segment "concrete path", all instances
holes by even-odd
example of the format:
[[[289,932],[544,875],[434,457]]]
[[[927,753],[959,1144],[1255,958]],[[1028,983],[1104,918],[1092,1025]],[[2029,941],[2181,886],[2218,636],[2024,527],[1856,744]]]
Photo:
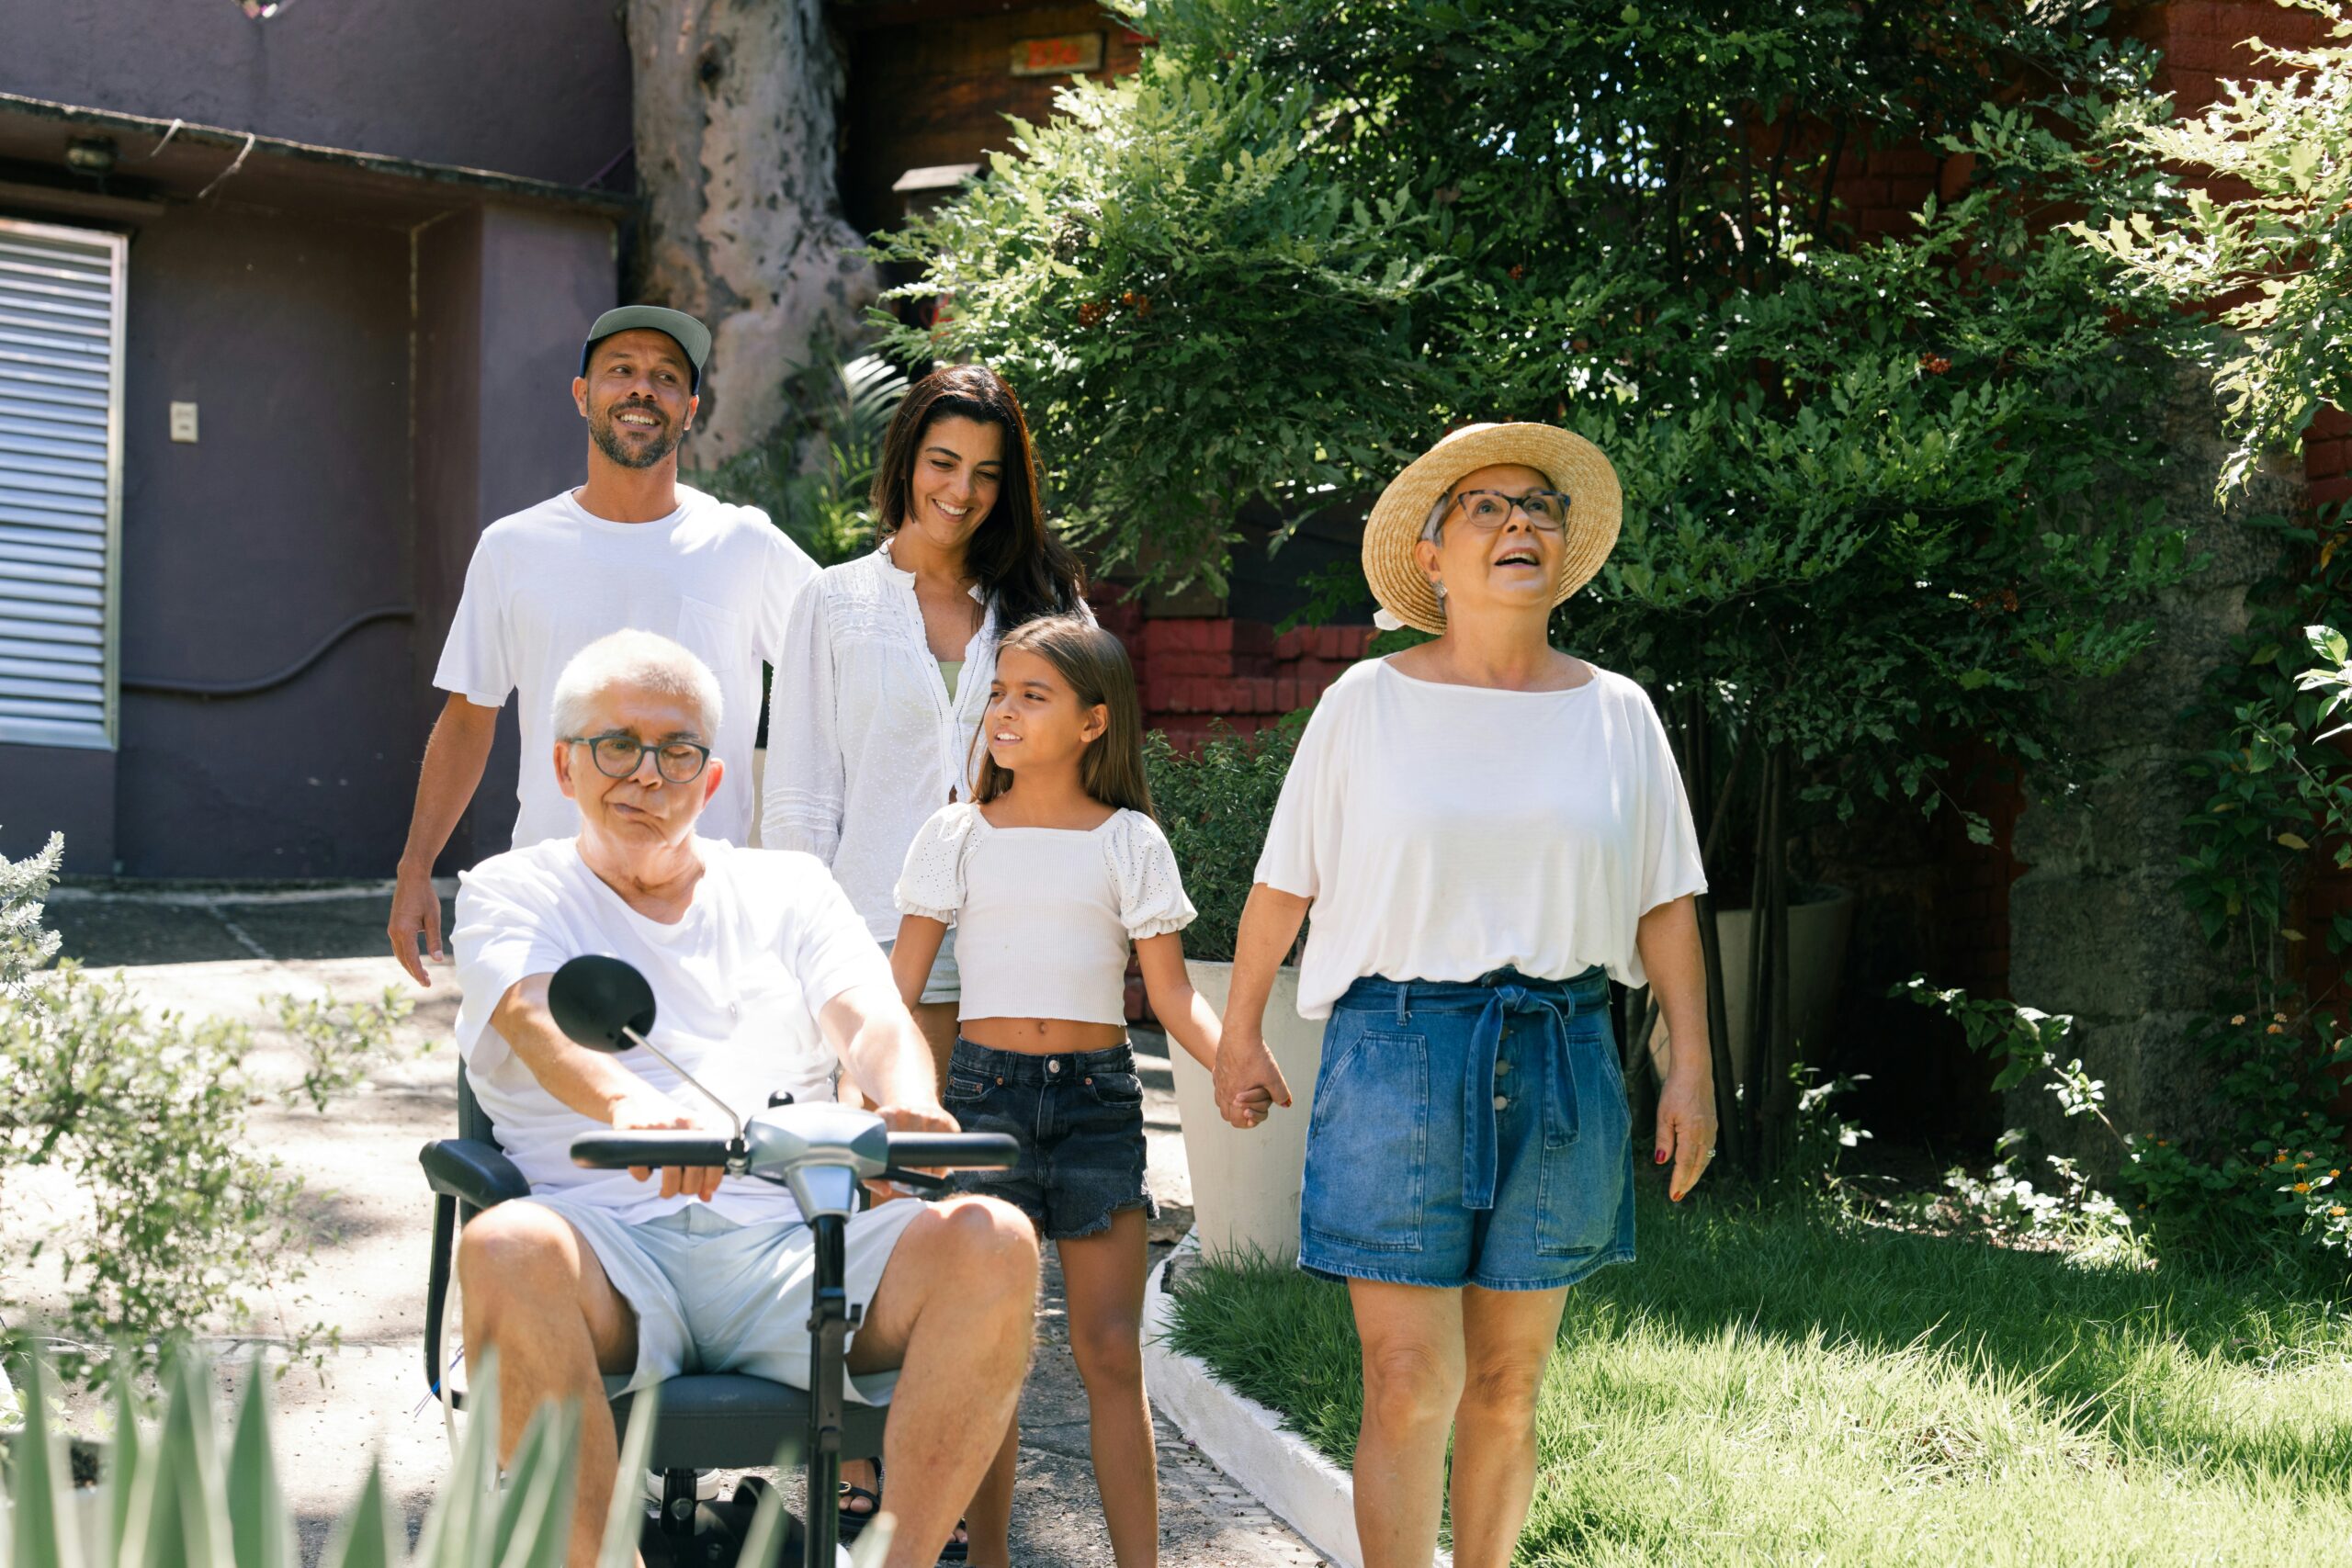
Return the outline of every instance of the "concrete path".
[[[304,1563],[314,1564],[333,1522],[352,1503],[369,1461],[381,1464],[390,1493],[414,1526],[434,1496],[448,1458],[439,1406],[426,1398],[422,1342],[431,1205],[414,1160],[418,1145],[454,1128],[456,1061],[449,1039],[458,994],[449,971],[440,969],[401,1032],[405,1055],[323,1116],[265,1102],[252,1109],[252,1137],[310,1179],[307,1215],[316,1243],[308,1278],[273,1303],[269,1339],[220,1342],[225,1388],[242,1381],[241,1357],[275,1348],[294,1325],[321,1320],[342,1326],[342,1343],[321,1370],[288,1369],[274,1391],[281,1478],[300,1517]],[[291,1077],[294,1056],[268,1023],[267,996],[330,990],[350,999],[411,985],[380,949],[385,893],[348,889],[184,888],[159,897],[151,889],[63,888],[49,911],[70,953],[94,967],[119,965],[152,1005],[244,1020],[255,1029],[254,1073],[267,1080]],[[1068,1349],[1060,1281],[1048,1252],[1035,1363],[1023,1400],[1023,1451],[1016,1520],[1015,1562],[1044,1568],[1111,1563],[1087,1453],[1085,1398]],[[1170,1568],[1283,1568],[1324,1561],[1160,1424],[1163,1562]],[[1149,1181],[1168,1217],[1155,1231],[1154,1262],[1189,1224],[1191,1197],[1163,1039],[1139,1032],[1150,1148]],[[13,1178],[6,1227],[73,1199],[71,1192],[19,1192]]]

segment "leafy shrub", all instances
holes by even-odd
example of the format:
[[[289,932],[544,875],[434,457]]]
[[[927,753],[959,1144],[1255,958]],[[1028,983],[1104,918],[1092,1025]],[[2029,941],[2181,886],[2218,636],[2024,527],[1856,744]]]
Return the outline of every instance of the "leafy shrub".
[[[1247,736],[1221,728],[1190,754],[1177,750],[1161,732],[1147,737],[1146,759],[1154,806],[1198,916],[1183,935],[1187,957],[1206,961],[1231,962],[1239,919],[1250,893],[1268,827],[1304,723],[1304,715],[1295,715],[1275,727]]]
[[[2352,17],[2338,0],[2280,0],[2281,6],[2326,17],[2331,42],[2296,49],[2255,42],[2253,51],[2271,68],[2256,77],[2223,80],[2215,101],[2194,118],[2147,123],[2132,137],[2134,149],[2213,182],[2238,186],[2239,195],[2222,202],[2202,189],[2190,193],[2184,211],[2127,213],[2077,227],[2084,241],[2192,310],[2230,299],[2203,346],[2236,446],[2218,476],[2223,491],[2242,481],[2265,452],[2294,448],[2321,408],[2352,406],[2352,316],[2342,304],[2352,289],[2352,236],[2342,216],[2352,198]]]
[[[62,1171],[87,1204],[85,1214],[59,1213],[40,1231],[19,1226],[0,1240],[0,1304],[9,1308],[0,1357],[19,1360],[31,1343],[53,1337],[60,1367],[72,1378],[96,1378],[108,1369],[103,1346],[126,1343],[141,1362],[164,1340],[214,1316],[243,1322],[269,1292],[300,1279],[310,1246],[297,1208],[303,1184],[273,1157],[253,1154],[246,1118],[260,1091],[245,1065],[253,1039],[242,1025],[145,1010],[124,980],[94,978],[71,961],[43,970],[59,942],[40,921],[62,845],[54,835],[41,853],[17,863],[0,857],[0,1202],[12,1178],[41,1167]],[[303,1054],[303,1078],[282,1096],[323,1109],[330,1095],[350,1087],[387,1051],[392,1028],[412,1006],[395,988],[373,1004],[277,998],[279,1017]],[[57,1319],[35,1328],[16,1296],[36,1261],[57,1257],[66,1297]],[[312,1323],[293,1335],[297,1355],[336,1338],[334,1326]]]

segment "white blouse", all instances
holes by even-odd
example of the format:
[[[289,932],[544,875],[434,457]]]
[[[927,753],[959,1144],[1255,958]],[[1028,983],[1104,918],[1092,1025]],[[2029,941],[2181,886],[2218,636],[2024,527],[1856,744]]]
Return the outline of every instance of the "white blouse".
[[[790,616],[770,696],[762,828],[763,848],[807,851],[827,864],[877,942],[894,938],[899,919],[891,894],[910,843],[927,818],[947,802],[967,797],[978,759],[976,740],[994,668],[999,623],[991,604],[967,647],[954,699],[928,642],[911,574],[894,566],[887,539],[874,553],[826,569],[798,598]]]
[[[1597,964],[1631,987],[1647,983],[1634,939],[1639,917],[1658,905],[1706,888],[1699,842],[1668,739],[1645,692],[1634,682],[1603,670],[1574,690],[1530,693],[1426,682],[1402,673],[1385,659],[1358,663],[1324,694],[1304,732],[1274,813],[1255,880],[1313,902],[1299,984],[1300,1015],[1321,1019],[1357,977],[1464,981],[1508,965],[1537,978],[1567,978]]]
[[[994,827],[973,804],[960,803],[938,811],[925,823],[909,849],[896,891],[898,909],[956,926],[962,1019],[1055,1019],[1123,1025],[1129,942],[1180,931],[1194,918],[1165,836],[1149,816],[1124,808],[1093,830]]]

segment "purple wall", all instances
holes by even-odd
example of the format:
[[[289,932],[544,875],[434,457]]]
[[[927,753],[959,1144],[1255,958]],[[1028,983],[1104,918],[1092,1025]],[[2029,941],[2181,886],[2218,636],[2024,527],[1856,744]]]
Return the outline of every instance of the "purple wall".
[[[399,231],[275,215],[200,210],[155,221],[135,238],[130,267],[120,615],[122,668],[129,678],[236,682],[295,663],[345,618],[376,605],[409,601],[409,237]],[[257,695],[221,699],[124,693],[118,771],[116,853],[135,875],[312,876],[393,861],[413,771],[409,627],[390,621],[359,630],[294,682]],[[170,443],[166,405],[175,400],[199,403],[199,444]]]
[[[417,527],[414,689],[418,706],[417,752],[446,696],[430,685],[477,537],[488,524],[584,479],[587,437],[570,394],[582,332],[615,299],[611,228],[600,220],[489,207],[434,224],[418,235],[417,431],[413,469]],[[518,739],[512,697],[501,716],[499,742],[471,808],[460,823],[438,869],[451,871],[508,848],[514,815]]]
[[[17,0],[0,26],[0,91],[168,119],[175,117],[284,139],[581,185],[590,180],[630,145],[630,64],[616,0],[297,0],[271,20],[251,21],[232,0]]]

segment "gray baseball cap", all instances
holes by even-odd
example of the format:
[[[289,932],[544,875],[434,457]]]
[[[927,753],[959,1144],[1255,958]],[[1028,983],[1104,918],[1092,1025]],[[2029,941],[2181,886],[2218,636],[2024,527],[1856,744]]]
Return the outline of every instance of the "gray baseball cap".
[[[695,390],[698,391],[699,381],[713,342],[709,329],[690,314],[665,308],[642,304],[619,307],[602,313],[592,325],[582,347],[580,373],[584,378],[594,345],[605,338],[629,330],[650,330],[668,335],[683,348],[692,366]]]

